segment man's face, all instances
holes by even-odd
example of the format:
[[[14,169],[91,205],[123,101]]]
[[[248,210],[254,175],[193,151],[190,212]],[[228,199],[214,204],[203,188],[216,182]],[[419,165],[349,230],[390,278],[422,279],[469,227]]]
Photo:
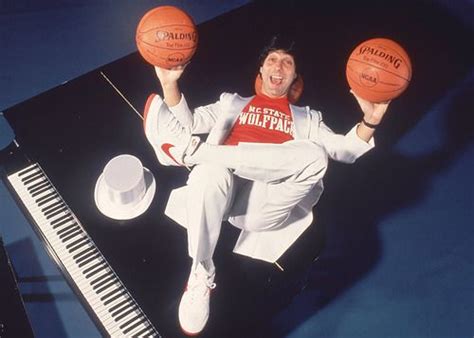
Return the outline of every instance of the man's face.
[[[262,80],[262,93],[267,96],[274,98],[285,97],[287,94],[291,85],[296,77],[296,71],[294,59],[292,55],[288,54],[282,50],[277,50],[269,53],[260,69]]]

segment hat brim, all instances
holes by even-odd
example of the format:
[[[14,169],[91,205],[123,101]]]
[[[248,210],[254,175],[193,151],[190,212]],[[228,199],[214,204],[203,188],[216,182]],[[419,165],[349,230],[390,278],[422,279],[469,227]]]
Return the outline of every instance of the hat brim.
[[[138,217],[146,211],[152,202],[156,189],[156,183],[153,174],[148,169],[144,167],[144,176],[146,191],[142,199],[138,203],[131,205],[123,204],[125,205],[117,205],[116,203],[112,203],[108,197],[106,186],[103,177],[103,172],[99,177],[96,183],[94,193],[94,198],[96,205],[100,212],[111,219],[120,220],[129,220]]]

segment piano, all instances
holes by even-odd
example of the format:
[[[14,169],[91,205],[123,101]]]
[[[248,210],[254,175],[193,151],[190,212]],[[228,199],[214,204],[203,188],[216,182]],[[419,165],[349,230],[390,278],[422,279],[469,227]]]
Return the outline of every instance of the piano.
[[[166,233],[178,228],[164,219],[161,209],[168,189],[165,174],[158,180],[161,191],[155,195],[154,207],[150,207],[147,213],[129,221],[115,221],[101,214],[95,205],[93,194],[96,181],[107,162],[117,154],[130,153],[140,158],[145,166],[155,171],[156,178],[162,169],[158,167],[151,148],[142,133],[142,121],[136,111],[115,90],[104,73],[116,68],[112,65],[91,72],[4,111],[4,115],[14,131],[15,138],[12,144],[0,152],[1,176],[18,205],[30,222],[44,246],[104,336],[160,337],[162,333],[158,331],[157,317],[167,318],[172,311],[159,305],[159,300],[171,304],[181,291],[186,278],[175,273],[186,267],[184,251],[178,244],[172,251],[166,248],[166,241],[172,243],[179,236],[168,237]],[[166,254],[176,255],[175,266],[163,269],[158,259]],[[142,89],[144,96],[133,103],[138,107],[146,102],[146,96],[152,89]],[[137,68],[148,68],[136,56],[128,57],[138,64]],[[166,223],[164,231],[157,233],[156,228]],[[173,278],[182,280],[177,289]],[[173,330],[164,329],[167,335],[175,335]],[[172,276],[169,278],[158,278],[161,273]],[[185,244],[185,236],[179,241]]]
[[[4,111],[4,115],[14,131],[16,139],[8,148],[0,152],[0,162],[4,169],[2,177],[19,206],[30,221],[51,257],[63,274],[104,336],[153,336],[176,337],[183,336],[178,322],[178,304],[187,279],[191,262],[187,254],[186,232],[163,214],[170,190],[186,183],[188,171],[184,168],[158,166],[154,152],[144,136],[141,115],[148,95],[158,90],[153,68],[145,63],[136,52],[123,58],[81,76]],[[213,293],[213,313],[202,337],[254,336],[258,331],[267,332],[267,322],[295,292],[288,292],[301,272],[308,268],[321,249],[323,240],[319,227],[313,227],[275,265],[233,254],[232,249],[240,231],[228,225],[223,227],[215,258],[219,273],[217,277],[218,288]],[[235,35],[234,25],[225,23],[259,19],[268,9],[263,4],[252,4],[240,8],[199,26],[200,34],[206,36],[180,84],[193,106],[217,101],[221,90],[253,95],[254,66],[245,72],[235,67],[228,79],[218,74],[228,74],[230,64],[240,62],[242,55],[235,54],[232,39],[218,39],[221,34]],[[110,159],[121,154],[133,154],[153,173],[157,185],[155,197],[147,211],[135,219],[119,222],[106,217],[95,206],[93,195],[95,184],[105,165]],[[248,40],[245,58],[256,58],[261,44],[259,39]],[[226,63],[220,62],[223,50],[230,51]],[[218,47],[213,43],[216,39],[223,42]],[[249,25],[249,35],[256,34]]]
[[[112,336],[154,337],[159,335],[153,324],[148,319],[108,262],[85,230],[80,221],[70,209],[39,164],[34,163],[21,170],[7,176],[8,183],[15,192],[44,242],[54,260],[62,269],[72,282],[77,294],[81,296],[105,334]]]
[[[5,115],[15,131],[16,139],[0,156],[0,163],[4,164],[3,180],[53,259],[101,332],[104,336],[157,337],[182,337],[177,318],[179,300],[187,277],[190,262],[186,254],[187,247],[185,231],[162,214],[171,188],[184,184],[188,171],[183,168],[168,168],[157,165],[153,149],[147,143],[144,137],[140,118],[109,85],[103,75],[114,67],[105,67],[5,111]],[[265,302],[262,297],[280,300],[293,294],[295,290],[288,292],[288,276],[295,277],[295,266],[308,268],[321,249],[324,241],[319,228],[312,227],[296,246],[279,260],[277,266],[231,253],[239,231],[229,225],[223,228],[216,262],[221,268],[219,278],[225,279],[213,297],[216,303],[226,304],[236,291],[249,295],[233,301],[235,307],[229,312],[215,311],[203,337],[227,336],[231,332],[241,332],[245,335],[259,325],[258,320],[281,307],[281,301],[273,303]],[[157,183],[157,193],[148,211],[134,220],[118,221],[107,218],[98,211],[93,200],[93,192],[96,181],[108,160],[121,153],[133,153],[153,172]],[[105,107],[103,101],[86,100],[87,93],[73,97],[69,92],[77,92],[79,87],[100,93],[110,105]],[[99,126],[95,133],[87,133],[90,127],[104,125],[102,120],[111,120],[105,141]],[[71,120],[75,122],[74,129],[62,130]],[[242,307],[254,315],[243,315]],[[73,99],[72,103],[61,99],[66,96]],[[308,248],[315,253],[308,256]],[[127,130],[121,134],[115,130]]]

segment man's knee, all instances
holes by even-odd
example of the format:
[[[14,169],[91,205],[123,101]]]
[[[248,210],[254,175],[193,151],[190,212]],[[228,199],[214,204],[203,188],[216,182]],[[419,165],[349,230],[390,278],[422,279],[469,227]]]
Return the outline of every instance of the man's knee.
[[[269,231],[278,228],[283,225],[287,218],[288,218],[288,214],[275,216],[276,215],[266,215],[263,213],[256,213],[254,214],[248,214],[230,217],[229,219],[231,223],[241,229],[252,232]]]
[[[312,142],[308,141],[300,145],[297,149],[297,153],[296,155],[299,160],[300,165],[298,169],[298,174],[294,176],[295,181],[298,181],[310,179],[317,181],[321,179],[324,175],[327,169],[328,163],[328,155],[326,151],[320,146]]]
[[[228,169],[224,167],[206,164],[201,164],[194,167],[190,174],[187,182],[188,186],[196,186],[203,190],[213,190],[218,189],[223,191],[227,191],[231,189],[234,182],[234,178],[232,172]]]

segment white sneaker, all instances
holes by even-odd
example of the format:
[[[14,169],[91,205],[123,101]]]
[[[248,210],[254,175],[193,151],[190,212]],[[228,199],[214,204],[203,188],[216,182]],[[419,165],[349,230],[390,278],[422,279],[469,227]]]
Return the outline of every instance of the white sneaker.
[[[147,139],[153,147],[160,163],[164,165],[184,166],[184,157],[193,153],[197,148],[200,142],[199,137],[193,136],[189,127],[185,127],[181,124],[161,98],[159,95],[153,94],[147,99],[144,116],[144,125],[145,135]]]
[[[211,276],[200,263],[195,270],[191,272],[186,289],[181,299],[179,307],[179,320],[181,327],[185,334],[190,335],[197,335],[204,329],[209,317],[209,307],[211,290],[217,286],[214,282],[215,272]]]

